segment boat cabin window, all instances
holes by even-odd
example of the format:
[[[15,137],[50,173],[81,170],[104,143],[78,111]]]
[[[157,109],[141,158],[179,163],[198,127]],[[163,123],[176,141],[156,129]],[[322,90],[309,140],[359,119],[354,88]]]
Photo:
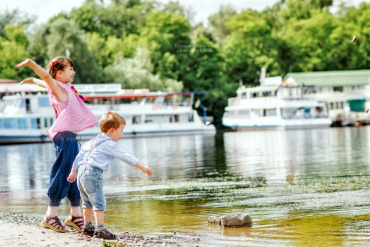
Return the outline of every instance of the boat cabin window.
[[[49,99],[46,97],[39,97],[38,100],[39,107],[48,107],[50,106]]]
[[[4,128],[3,127],[3,119],[0,119],[0,129]]]
[[[301,107],[299,108],[282,108],[281,111],[281,115],[283,119],[299,119],[316,118],[320,118],[327,117],[324,111],[323,107],[311,107],[309,108]]]
[[[242,92],[241,97],[242,99],[246,99],[247,97],[247,96],[246,92]]]
[[[44,127],[46,128],[52,126],[53,122],[53,118],[47,119],[46,117],[44,120]]]
[[[343,109],[344,105],[343,106],[343,102],[330,102],[329,107],[329,109]]]
[[[31,112],[30,99],[25,99],[26,107],[26,112],[29,113]]]
[[[29,119],[24,118],[20,118],[18,119],[17,120],[17,128],[20,129],[28,129],[28,122],[27,120]]]
[[[268,97],[272,95],[272,92],[270,91],[264,91],[263,93],[263,97]]]
[[[335,86],[334,88],[333,86],[333,91],[336,92],[343,92],[343,86]]]
[[[261,110],[259,109],[254,109],[250,110],[250,116],[253,117],[260,117],[261,115]]]
[[[252,94],[252,98],[256,98],[259,97],[258,92],[253,92]]]
[[[16,127],[16,123],[14,118],[7,118],[5,119],[4,120],[4,129],[14,129]]]
[[[35,119],[37,118],[31,118],[30,121],[32,130],[33,129],[40,129],[41,125],[40,127],[40,120],[39,118]]]
[[[141,122],[141,116],[139,115],[134,115],[132,118],[132,124],[140,124]]]
[[[266,117],[277,116],[277,112],[276,108],[274,109],[263,109],[263,116]]]
[[[238,116],[245,118],[249,118],[250,116],[250,110],[249,109],[247,110],[240,110],[237,112]]]
[[[170,122],[179,122],[179,115],[171,115],[169,119]]]
[[[188,113],[188,118],[189,120],[187,121],[192,122],[194,121],[194,119],[193,114],[191,113],[189,115]]]
[[[317,92],[315,87],[304,87],[303,89],[303,93],[306,94],[315,94]]]

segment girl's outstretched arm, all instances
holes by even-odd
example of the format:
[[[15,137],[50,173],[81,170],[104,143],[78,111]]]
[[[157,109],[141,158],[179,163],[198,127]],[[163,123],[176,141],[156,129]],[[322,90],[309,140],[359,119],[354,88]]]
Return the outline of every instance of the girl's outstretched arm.
[[[40,87],[45,88],[47,88],[47,85],[45,81],[31,77],[32,78],[28,78],[20,82],[20,85],[27,83],[33,83]]]
[[[48,72],[31,59],[27,59],[15,66],[18,68],[28,65],[27,66],[31,67],[38,76],[47,83],[49,87],[56,96],[62,101],[66,101],[68,96],[66,91],[58,85],[56,81],[48,74]]]

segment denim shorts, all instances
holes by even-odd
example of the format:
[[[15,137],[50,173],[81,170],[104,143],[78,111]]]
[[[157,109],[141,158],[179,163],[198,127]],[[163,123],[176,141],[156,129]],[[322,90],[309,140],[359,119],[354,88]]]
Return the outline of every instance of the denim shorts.
[[[88,165],[83,165],[79,168],[78,173],[77,184],[79,189],[82,200],[82,208],[93,208],[93,210],[106,210],[106,201],[103,190],[103,172],[100,168]]]

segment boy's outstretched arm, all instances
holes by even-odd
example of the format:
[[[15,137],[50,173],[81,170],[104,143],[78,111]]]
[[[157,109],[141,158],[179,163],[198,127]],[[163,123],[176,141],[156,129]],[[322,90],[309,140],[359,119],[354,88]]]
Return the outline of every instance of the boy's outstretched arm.
[[[56,96],[62,101],[66,101],[68,96],[67,95],[63,90],[57,83],[50,75],[48,72],[31,59],[27,59],[22,62],[16,65],[17,68],[24,67],[22,66],[27,66],[31,67],[38,76],[47,83],[49,87]]]
[[[150,176],[154,173],[153,172],[149,167],[145,166],[139,162],[136,162],[138,163],[134,166],[136,167],[143,171],[145,173],[149,176]]]
[[[32,78],[28,78],[20,82],[20,85],[27,83],[33,83],[40,87],[45,88],[47,88],[47,85],[45,81],[31,77]]]

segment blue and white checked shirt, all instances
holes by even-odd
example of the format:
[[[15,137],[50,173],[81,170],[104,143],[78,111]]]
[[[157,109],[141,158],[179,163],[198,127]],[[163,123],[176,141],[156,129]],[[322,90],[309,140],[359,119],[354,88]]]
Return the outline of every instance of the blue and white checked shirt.
[[[101,170],[106,171],[110,162],[115,158],[117,158],[121,160],[129,165],[133,167],[137,164],[138,160],[137,158],[119,148],[118,144],[115,142],[108,136],[101,133],[97,135],[95,139],[95,144],[96,144],[103,140],[107,140],[93,149],[90,155],[90,148],[92,143],[94,139],[87,142],[83,145],[73,164],[73,168],[79,169],[80,166],[85,164],[100,168]]]

